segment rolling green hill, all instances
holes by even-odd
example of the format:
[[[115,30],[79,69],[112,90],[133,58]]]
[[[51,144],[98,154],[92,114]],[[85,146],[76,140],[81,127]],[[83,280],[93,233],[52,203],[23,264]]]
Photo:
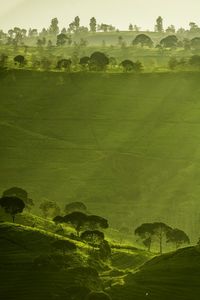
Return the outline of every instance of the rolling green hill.
[[[191,247],[189,248],[185,248],[173,253],[166,254],[151,260],[142,266],[137,273],[127,275],[124,279],[124,284],[112,287],[111,294],[114,300],[123,299],[130,300],[134,299],[141,300],[146,299],[161,300],[168,300],[172,299],[177,300],[198,300],[200,296],[199,275],[200,277],[200,248]]]
[[[141,250],[129,251],[113,249],[111,259],[103,262],[95,257],[94,249],[85,243],[60,236],[49,231],[49,222],[46,226],[46,230],[6,222],[1,222],[0,227],[0,294],[3,299],[24,300],[28,298],[32,300],[55,299],[62,300],[66,299],[71,300],[84,300],[86,295],[92,290],[98,291],[103,289],[110,285],[118,283],[127,272],[138,267],[151,258],[151,255]],[[76,246],[77,250],[66,249],[65,253],[59,248],[55,248],[54,244],[61,241],[69,242]]]
[[[90,266],[87,253],[88,247],[83,243],[70,240],[37,228],[32,228],[17,224],[3,223],[0,226],[0,283],[0,292],[2,299],[29,299],[33,300],[40,299],[66,299],[70,294],[70,299],[80,299],[74,298],[76,293],[82,296],[90,290],[102,290],[102,283],[97,271]],[[67,251],[64,256],[61,251],[56,251],[52,244],[61,239],[65,241],[69,241],[77,246],[77,251]]]
[[[76,73],[70,74],[51,72],[9,71],[6,77],[0,79],[0,154],[1,174],[0,187],[1,191],[12,186],[20,186],[26,189],[37,204],[44,198],[55,200],[63,207],[66,202],[76,200],[85,202],[89,210],[109,218],[110,222],[116,226],[126,225],[133,228],[143,222],[159,220],[184,229],[195,242],[199,234],[199,217],[200,173],[199,169],[200,159],[200,122],[199,73],[179,73],[145,74],[138,75],[130,74],[92,74]]]

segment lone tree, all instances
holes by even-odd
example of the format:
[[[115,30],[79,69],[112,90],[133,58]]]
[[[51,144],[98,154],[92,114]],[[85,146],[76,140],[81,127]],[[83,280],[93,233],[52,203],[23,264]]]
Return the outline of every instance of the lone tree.
[[[158,238],[159,244],[159,251],[161,255],[163,251],[163,242],[164,238],[166,238],[167,233],[172,230],[172,228],[166,224],[161,222],[157,222],[153,223],[154,236],[157,238]]]
[[[168,233],[168,232],[172,230],[172,228],[164,223],[160,222],[156,222],[154,223],[145,223],[140,226],[135,230],[135,234],[139,236],[142,239],[143,243],[148,249],[150,252],[152,242],[154,238],[155,239],[158,240],[159,244],[159,251],[161,255],[163,251],[163,241],[166,237]]]
[[[129,60],[126,60],[122,61],[120,65],[122,66],[125,72],[129,72],[134,70],[134,65],[133,61]]]
[[[14,224],[15,218],[15,216],[20,213],[22,213],[25,207],[25,204],[23,200],[19,198],[15,197],[2,197],[0,200],[0,205],[5,211],[7,213],[11,215]]]
[[[111,298],[107,293],[101,292],[91,292],[86,298],[86,300],[111,300]]]
[[[138,34],[134,40],[133,39],[132,45],[139,45],[139,43],[142,47],[146,46],[151,47],[153,46],[153,42],[151,38],[148,35],[144,34],[139,34],[139,36]]]
[[[100,52],[95,52],[91,55],[90,60],[90,65],[89,63],[90,70],[95,71],[101,71],[105,70],[106,67],[109,63],[109,59],[104,53]]]
[[[152,240],[154,232],[153,229],[153,224],[151,223],[145,223],[141,225],[135,230],[135,235],[140,237],[141,240],[145,247],[147,247],[148,251],[151,251]]]
[[[25,205],[25,208],[30,211],[31,209],[34,205],[34,204],[33,200],[28,197],[28,195],[27,191],[19,187],[12,187],[8,189],[3,192],[2,197],[16,197],[24,201]]]
[[[183,231],[179,229],[173,229],[170,231],[168,231],[166,235],[167,239],[167,243],[171,243],[175,245],[176,249],[180,248],[182,244],[183,245],[190,244],[190,240],[187,234]]]
[[[85,67],[89,66],[90,58],[91,57],[85,56],[81,58],[80,57],[80,61],[79,63],[82,67],[86,68]]]
[[[71,224],[74,228],[76,231],[78,238],[80,235],[80,231],[85,227],[87,220],[87,215],[81,212],[73,212],[65,216],[64,217],[64,223]]]
[[[129,72],[133,71],[137,72],[141,72],[143,67],[142,66],[141,62],[138,61],[134,63],[133,61],[129,60],[124,60],[120,65],[122,66],[125,72]]]
[[[77,201],[78,202],[73,202],[66,204],[65,208],[65,212],[68,213],[74,212],[77,211],[81,212],[85,212],[87,211],[87,207],[86,206],[83,202],[79,202]]]
[[[93,16],[90,20],[90,25],[89,23],[90,27],[90,31],[94,33],[95,32],[97,31],[97,22],[95,18]]]
[[[57,18],[53,18],[51,21],[51,24],[49,28],[49,33],[53,35],[57,35],[59,33],[59,29],[58,24],[59,23]]]
[[[14,57],[14,63],[20,65],[18,66],[23,67],[25,64],[25,57],[21,55],[18,55]]]
[[[160,32],[160,33],[164,31],[163,26],[163,18],[160,16],[159,16],[156,21],[155,30],[156,32]]]
[[[78,32],[80,27],[80,20],[79,16],[76,16],[74,20],[75,32]]]
[[[178,38],[174,35],[170,35],[164,38],[160,41],[160,45],[164,48],[173,48],[177,47],[178,43]]]

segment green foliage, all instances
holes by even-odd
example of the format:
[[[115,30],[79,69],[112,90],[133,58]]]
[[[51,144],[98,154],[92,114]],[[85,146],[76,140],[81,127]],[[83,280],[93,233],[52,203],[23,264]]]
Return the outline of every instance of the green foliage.
[[[105,70],[107,65],[109,64],[109,60],[107,56],[104,53],[100,52],[95,52],[91,55],[90,60],[89,66],[90,70],[95,71],[101,71]]]
[[[44,200],[40,205],[39,207],[42,212],[43,215],[46,219],[49,215],[50,217],[58,215],[60,213],[60,209],[56,202],[47,200]]]
[[[178,38],[174,35],[170,35],[164,38],[160,41],[160,45],[165,48],[172,48],[177,47],[178,42]]]
[[[53,18],[51,21],[51,24],[49,28],[49,33],[53,35],[57,35],[59,33],[59,29],[58,24],[59,23],[57,18]]]
[[[176,229],[173,229],[167,232],[166,236],[167,238],[167,243],[170,243],[175,244],[177,250],[181,245],[183,245],[190,244],[190,240],[186,233],[183,231],[179,229],[175,228]]]
[[[155,31],[159,32],[163,32],[163,19],[160,15],[156,20]]]
[[[29,212],[31,209],[34,205],[34,204],[33,200],[28,197],[28,195],[27,191],[21,188],[17,187],[12,187],[4,191],[2,196],[5,197],[16,197],[23,200],[25,204],[25,207]]]
[[[166,237],[168,233],[172,230],[172,228],[166,224],[161,222],[157,222],[153,223],[145,223],[138,227],[135,231],[135,235],[137,235],[142,239],[143,243],[148,249],[148,251],[150,251],[153,238],[155,237],[158,239],[159,243],[159,248],[160,254],[162,254],[163,242],[164,237]]]
[[[87,215],[81,212],[80,212],[76,211],[78,212],[73,212],[65,216],[64,217],[64,222],[72,225],[75,229],[77,233],[77,236],[81,235],[80,234],[80,232],[84,227],[86,223],[87,219]]]
[[[84,240],[90,244],[94,245],[98,245],[102,243],[104,240],[104,233],[99,231],[100,230],[88,230],[83,232],[82,232],[80,237],[83,241]]]
[[[145,34],[140,34],[136,36],[132,43],[132,45],[139,45],[139,43],[142,47],[146,46],[151,47],[153,46],[153,42],[149,36]]]
[[[25,207],[25,204],[23,200],[19,198],[15,197],[11,196],[13,197],[2,197],[0,200],[0,207],[2,207],[5,211],[6,213],[10,214],[13,220],[14,223],[15,219],[16,214],[22,213]]]
[[[96,33],[97,27],[97,22],[95,18],[93,16],[90,20],[90,31],[94,33],[95,31]]]
[[[25,57],[21,55],[16,55],[18,56],[14,57],[14,61],[16,65],[17,64],[21,67],[23,67],[25,64]]]
[[[134,62],[130,60],[125,60],[123,61],[122,61],[120,65],[122,66],[125,72],[129,72],[133,71],[137,72],[141,72],[143,67],[142,66],[141,62],[138,61]]]

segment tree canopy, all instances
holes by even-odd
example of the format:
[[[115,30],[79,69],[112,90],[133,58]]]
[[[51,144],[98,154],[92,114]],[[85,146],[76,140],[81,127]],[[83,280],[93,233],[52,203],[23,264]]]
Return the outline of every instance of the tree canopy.
[[[0,200],[0,205],[5,211],[7,213],[11,215],[13,222],[15,221],[15,216],[20,213],[22,213],[25,207],[25,204],[23,200],[19,198],[15,197],[2,197]]]

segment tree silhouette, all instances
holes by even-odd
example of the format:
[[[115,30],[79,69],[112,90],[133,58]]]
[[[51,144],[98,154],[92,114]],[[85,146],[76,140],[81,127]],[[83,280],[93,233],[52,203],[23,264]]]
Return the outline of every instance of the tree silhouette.
[[[90,25],[89,23],[90,27],[90,31],[92,32],[96,32],[97,28],[97,22],[95,18],[93,16],[90,20]]]
[[[25,57],[21,55],[18,55],[14,57],[14,61],[16,65],[17,64],[21,67],[23,67],[25,64]]]
[[[164,38],[160,41],[160,45],[165,48],[172,48],[177,47],[178,43],[178,38],[174,35],[170,35]]]
[[[139,236],[142,240],[143,244],[147,247],[148,247],[149,252],[151,250],[151,246],[153,238],[155,238],[158,240],[159,244],[159,251],[161,255],[163,251],[163,241],[166,237],[168,233],[168,232],[172,230],[172,228],[164,223],[160,222],[156,222],[154,223],[145,223],[140,226],[135,230],[135,234]]]
[[[0,200],[0,205],[5,211],[7,213],[11,215],[14,224],[15,218],[15,217],[18,213],[22,213],[25,207],[25,204],[23,200],[19,198],[15,197],[2,197]]]
[[[64,222],[72,225],[76,231],[78,237],[80,236],[80,232],[84,227],[86,223],[87,219],[87,215],[81,212],[73,212],[65,216],[64,217]]]
[[[67,35],[63,33],[62,33],[58,35],[57,36],[57,43],[56,41],[57,46],[63,46],[67,43],[67,39],[68,39]]]
[[[34,201],[28,197],[28,192],[25,190],[19,187],[12,187],[8,189],[3,192],[2,197],[15,197],[19,198],[24,201],[25,205],[25,208],[29,210],[29,212],[34,205]]]
[[[86,217],[88,218],[87,219],[86,221],[88,228],[93,229],[93,230],[101,228],[102,229],[107,229],[109,227],[108,222],[105,218],[95,215],[90,215]]]
[[[159,16],[156,21],[155,30],[155,31],[159,32],[163,32],[164,28],[163,30],[163,20],[161,16]]]
[[[89,66],[90,58],[91,57],[85,56],[81,58],[80,57],[80,62],[79,63],[82,67],[87,68],[85,67]]]
[[[187,234],[183,231],[179,229],[173,229],[169,231],[168,231],[166,235],[167,239],[167,243],[171,243],[175,245],[177,250],[181,245],[187,244],[190,244],[190,240]]]
[[[57,18],[53,18],[51,21],[51,24],[49,29],[49,33],[55,35],[57,35],[59,33],[58,20]]]
[[[139,34],[139,36],[138,34],[134,40],[133,39],[132,45],[139,45],[139,43],[142,47],[145,46],[151,47],[153,46],[153,42],[149,36],[145,34]]]
[[[105,70],[106,66],[109,64],[109,60],[108,58],[104,53],[100,52],[95,52],[91,55],[90,60],[90,65],[89,63],[90,70],[99,71]]]

